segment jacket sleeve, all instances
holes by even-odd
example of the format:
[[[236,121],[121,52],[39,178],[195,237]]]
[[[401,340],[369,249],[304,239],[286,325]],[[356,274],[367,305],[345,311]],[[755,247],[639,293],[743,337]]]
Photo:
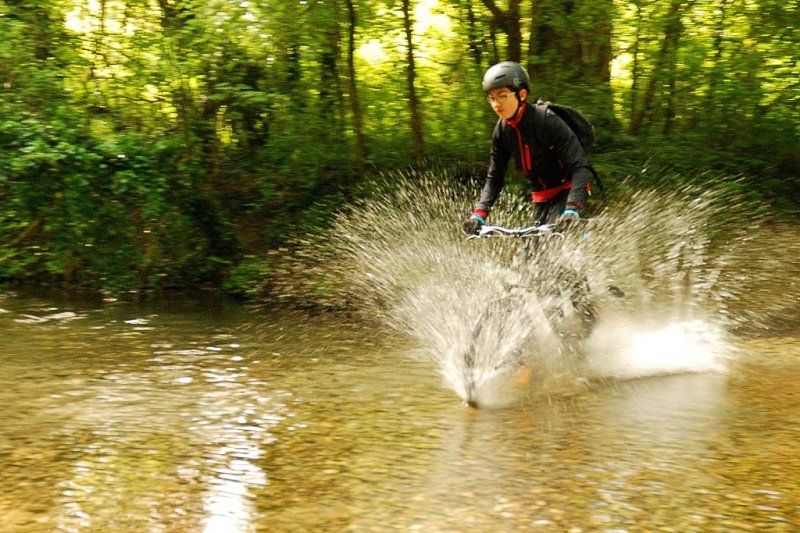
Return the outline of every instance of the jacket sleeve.
[[[553,112],[548,110],[546,117],[546,123],[550,145],[555,154],[565,165],[567,179],[573,181],[567,200],[567,208],[582,210],[588,197],[588,183],[592,176],[591,170],[582,147],[577,137],[565,122]]]
[[[503,143],[501,133],[502,121],[498,121],[493,132],[489,166],[485,182],[481,192],[480,198],[476,205],[475,210],[480,210],[484,211],[488,214],[503,188],[505,180],[505,176],[508,164],[511,156],[510,152]]]

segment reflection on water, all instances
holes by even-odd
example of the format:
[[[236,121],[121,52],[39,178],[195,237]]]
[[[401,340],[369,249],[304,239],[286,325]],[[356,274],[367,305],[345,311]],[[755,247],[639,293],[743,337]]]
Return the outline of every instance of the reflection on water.
[[[268,477],[259,462],[265,447],[276,440],[271,429],[293,415],[291,391],[270,386],[248,370],[262,354],[237,342],[236,333],[243,319],[218,308],[205,313],[178,312],[166,319],[152,311],[116,308],[63,311],[48,307],[36,307],[19,312],[8,312],[3,336],[4,404],[20,407],[10,412],[6,432],[7,446],[18,460],[10,465],[41,500],[25,513],[21,500],[7,502],[24,530],[36,524],[43,530],[140,530],[141,524],[167,524],[190,531],[247,531],[252,529],[254,488],[266,486]],[[42,471],[33,476],[23,458],[43,455]]]
[[[275,531],[795,531],[800,525],[800,461],[796,449],[800,426],[800,343],[796,336],[738,342],[742,356],[726,374],[704,373],[605,383],[580,383],[555,395],[534,391],[525,403],[503,411],[465,409],[442,384],[432,364],[407,356],[415,349],[405,340],[336,318],[300,316],[205,304],[98,307],[33,298],[0,296],[0,396],[0,531],[230,532]]]

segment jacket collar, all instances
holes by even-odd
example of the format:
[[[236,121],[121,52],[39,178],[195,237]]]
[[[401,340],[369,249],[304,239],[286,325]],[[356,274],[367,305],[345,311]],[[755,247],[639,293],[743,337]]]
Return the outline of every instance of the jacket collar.
[[[512,128],[516,128],[521,121],[526,108],[527,108],[527,101],[522,102],[514,118],[510,119],[505,119],[506,124],[512,127]]]

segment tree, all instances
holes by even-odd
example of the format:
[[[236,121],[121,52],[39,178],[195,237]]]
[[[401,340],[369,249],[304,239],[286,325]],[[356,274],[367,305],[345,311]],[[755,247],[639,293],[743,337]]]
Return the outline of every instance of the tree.
[[[122,291],[194,286],[233,278],[246,261],[270,261],[261,253],[283,243],[285,229],[320,224],[368,175],[426,160],[457,162],[460,169],[483,165],[494,115],[480,100],[479,78],[491,62],[514,58],[529,67],[534,95],[578,106],[597,124],[600,142],[594,161],[611,175],[628,173],[644,155],[682,169],[708,168],[745,175],[742,182],[779,203],[796,203],[800,170],[800,87],[797,58],[800,35],[795,4],[779,0],[672,0],[666,3],[638,0],[374,0],[337,0],[221,2],[114,0],[75,2],[0,0],[0,279],[34,279]],[[631,134],[607,135],[619,127]]]
[[[642,127],[646,114],[650,112],[655,96],[659,81],[666,76],[669,83],[674,84],[674,62],[668,61],[676,53],[684,27],[681,21],[684,12],[691,7],[692,1],[678,0],[672,0],[665,19],[663,35],[655,64],[651,72],[648,84],[642,97],[641,103],[632,116],[628,129],[628,134],[637,134]]]
[[[532,24],[527,54],[527,66],[532,78],[533,91],[550,99],[565,99],[585,109],[601,132],[609,128],[616,129],[616,120],[614,116],[610,69],[612,58],[612,24],[615,14],[615,8],[612,0],[547,0],[532,2],[530,11]]]
[[[482,0],[483,5],[488,9],[492,16],[492,25],[501,29],[507,35],[506,60],[512,61],[522,62],[522,30],[520,18],[521,14],[521,0],[509,0],[507,10],[502,10],[494,0]]]
[[[402,7],[405,37],[406,47],[406,65],[407,80],[408,100],[411,117],[411,128],[414,141],[414,152],[416,161],[420,163],[424,161],[425,157],[423,126],[420,106],[415,83],[416,75],[416,68],[414,52],[413,33],[413,21],[410,12],[410,0],[402,0]]]
[[[346,0],[348,26],[347,37],[346,84],[355,140],[355,151],[354,155],[358,176],[363,177],[365,169],[365,161],[367,153],[366,139],[364,133],[363,116],[357,81],[355,62],[355,42],[357,27],[357,13],[355,4],[353,0]]]

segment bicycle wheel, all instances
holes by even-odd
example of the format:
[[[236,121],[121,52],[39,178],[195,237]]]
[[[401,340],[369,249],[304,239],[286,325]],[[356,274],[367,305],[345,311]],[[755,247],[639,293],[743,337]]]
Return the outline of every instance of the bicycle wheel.
[[[587,277],[573,269],[560,268],[552,283],[543,288],[543,297],[546,301],[546,308],[545,313],[551,327],[563,337],[582,339],[588,337],[591,333],[597,320],[597,310],[592,300],[589,282]]]
[[[535,294],[527,292],[523,294],[510,294],[488,303],[479,315],[471,329],[468,348],[465,354],[465,367],[469,373],[479,365],[484,369],[496,371],[506,368],[512,369],[521,363],[523,345],[532,335],[535,328],[536,317],[533,311]]]

